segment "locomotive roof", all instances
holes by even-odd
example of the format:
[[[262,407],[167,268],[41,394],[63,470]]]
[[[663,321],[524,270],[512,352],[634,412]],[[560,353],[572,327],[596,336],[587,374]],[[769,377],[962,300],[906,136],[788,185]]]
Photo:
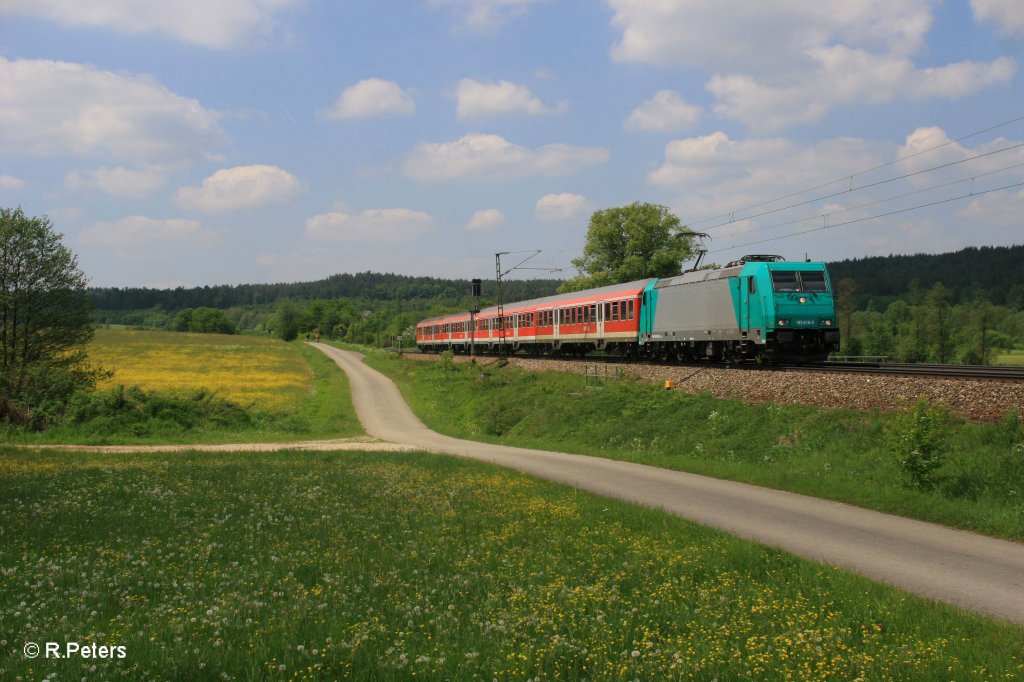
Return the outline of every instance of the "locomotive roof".
[[[521,308],[529,308],[561,304],[595,298],[612,297],[616,295],[638,295],[654,278],[640,280],[573,292],[534,299],[505,303],[503,307],[506,314],[510,314]],[[470,318],[467,310],[422,320],[419,324],[430,323],[442,320],[461,320]],[[497,306],[491,306],[480,311],[479,315],[495,314],[499,311]]]

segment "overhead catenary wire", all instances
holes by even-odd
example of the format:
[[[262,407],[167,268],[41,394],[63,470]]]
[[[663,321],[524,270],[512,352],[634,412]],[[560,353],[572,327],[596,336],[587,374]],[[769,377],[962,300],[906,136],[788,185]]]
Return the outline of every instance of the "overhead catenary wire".
[[[726,235],[717,235],[721,237],[735,237],[775,229],[813,220],[827,219],[836,215],[910,197],[969,182],[973,185],[978,179],[1018,168],[1024,167],[1024,161],[995,170],[912,191],[832,211],[825,212],[759,227]],[[980,194],[972,191],[968,196]]]
[[[982,153],[960,160],[937,165],[929,168],[855,187],[851,187],[847,189],[800,202],[739,218],[739,220],[748,220],[769,215],[804,206],[828,199],[876,187],[897,181],[947,168],[1024,147],[1024,143],[1018,143],[996,150]],[[705,228],[707,230],[711,230],[732,224],[737,222],[733,214],[728,214],[731,220]],[[806,190],[796,194],[801,194],[812,190]]]
[[[891,161],[853,174],[840,177],[824,183],[741,208],[690,223],[690,227],[728,217],[732,223],[736,214],[755,209],[835,184],[839,182],[852,182],[853,178],[885,168],[915,157],[1013,124],[1024,120],[1024,115],[1017,117],[959,137],[945,142],[898,158]],[[755,216],[746,216],[740,219],[744,220]],[[820,201],[823,197],[813,201]]]
[[[711,250],[707,253],[716,253],[765,243],[792,237],[863,222],[957,201],[973,197],[1024,186],[1024,182],[1011,184],[979,191],[974,191],[958,196],[935,201],[906,208],[838,223],[828,224],[826,215],[826,223],[819,227],[741,244],[734,244],[726,248]]]

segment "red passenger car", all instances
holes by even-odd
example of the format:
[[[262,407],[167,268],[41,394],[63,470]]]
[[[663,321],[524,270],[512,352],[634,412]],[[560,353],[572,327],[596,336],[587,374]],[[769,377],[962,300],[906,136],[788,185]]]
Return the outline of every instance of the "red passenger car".
[[[468,353],[474,340],[478,352],[494,352],[502,346],[509,352],[524,351],[536,353],[567,354],[581,354],[594,350],[624,351],[635,347],[639,333],[640,302],[644,290],[651,280],[647,279],[504,305],[500,315],[497,307],[490,307],[476,314],[474,324],[468,311],[423,320],[417,326],[417,347],[424,352],[451,350],[458,353]]]

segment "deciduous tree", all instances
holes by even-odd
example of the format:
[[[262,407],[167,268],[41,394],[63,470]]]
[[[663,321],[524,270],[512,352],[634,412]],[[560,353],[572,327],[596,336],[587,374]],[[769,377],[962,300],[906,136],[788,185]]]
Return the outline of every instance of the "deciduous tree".
[[[667,207],[648,203],[635,202],[627,206],[595,211],[591,217],[583,257],[571,261],[580,274],[564,283],[558,291],[566,292],[652,277],[674,276],[680,272],[682,262],[693,256],[695,236]]]
[[[62,242],[62,235],[55,232],[49,218],[27,217],[21,209],[0,208],[0,420],[41,429],[61,414],[76,391],[93,387],[102,373],[88,364],[85,347],[93,333],[90,317],[90,305],[85,289],[87,281],[73,254]]]

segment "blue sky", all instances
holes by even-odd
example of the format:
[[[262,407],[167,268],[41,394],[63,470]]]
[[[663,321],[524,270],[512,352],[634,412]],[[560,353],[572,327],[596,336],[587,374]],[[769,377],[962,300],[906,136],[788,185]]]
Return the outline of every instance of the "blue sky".
[[[1019,0],[775,0],[771,3],[733,0],[161,0],[0,0],[0,204],[50,216],[95,286],[166,286],[313,280],[339,272],[377,271],[453,277],[493,276],[495,252],[542,250],[532,264],[565,268],[581,252],[591,211],[641,200],[665,204],[690,226],[711,233],[709,260],[724,262],[750,252],[830,259],[1024,243],[1024,119],[1024,89],[1021,85],[1024,3]]]

